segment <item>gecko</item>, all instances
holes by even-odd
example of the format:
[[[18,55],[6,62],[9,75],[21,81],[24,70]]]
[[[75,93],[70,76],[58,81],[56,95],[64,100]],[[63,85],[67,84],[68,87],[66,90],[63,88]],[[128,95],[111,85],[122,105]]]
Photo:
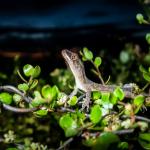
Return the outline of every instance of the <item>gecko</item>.
[[[89,106],[90,102],[91,94],[92,91],[111,92],[113,92],[117,86],[118,85],[105,85],[97,83],[94,82],[87,78],[85,71],[84,65],[79,57],[80,56],[76,53],[66,49],[62,50],[62,55],[64,59],[68,65],[75,79],[75,87],[71,94],[70,93],[70,98],[77,94],[77,91],[80,90],[84,91],[85,92],[85,96],[84,100],[82,104],[82,110],[87,109],[87,111],[89,110]],[[132,83],[130,85],[130,83],[122,86],[121,88],[124,92],[125,93],[125,97],[129,98],[133,98],[134,97],[134,93],[132,92],[133,88]]]

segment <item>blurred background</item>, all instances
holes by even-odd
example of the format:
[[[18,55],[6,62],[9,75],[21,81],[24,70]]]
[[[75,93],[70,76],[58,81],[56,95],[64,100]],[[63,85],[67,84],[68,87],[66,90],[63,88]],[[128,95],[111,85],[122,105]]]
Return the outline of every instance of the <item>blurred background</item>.
[[[62,62],[60,54],[60,51],[65,48],[72,48],[76,47],[80,49],[85,46],[93,50],[94,51],[98,51],[102,49],[108,49],[109,52],[113,54],[117,54],[124,46],[126,42],[132,42],[145,45],[146,43],[144,36],[149,31],[149,27],[144,25],[140,25],[136,20],[136,13],[144,13],[143,7],[138,0],[126,0],[122,1],[118,0],[71,0],[73,1],[66,0],[62,1],[56,0],[21,0],[23,1],[15,0],[7,0],[3,1],[0,1],[0,50],[1,64],[3,64],[0,69],[8,69],[8,64],[11,64],[12,59],[19,54],[24,63],[34,63],[42,65],[43,63],[45,68],[52,67],[61,66]],[[60,58],[60,61],[57,59],[54,58]]]

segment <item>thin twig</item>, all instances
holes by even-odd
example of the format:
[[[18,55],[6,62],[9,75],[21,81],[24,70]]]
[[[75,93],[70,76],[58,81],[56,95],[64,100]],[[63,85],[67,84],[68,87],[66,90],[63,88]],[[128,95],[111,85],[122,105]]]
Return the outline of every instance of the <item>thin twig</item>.
[[[98,74],[97,74],[99,78],[103,85],[105,85],[105,83],[103,79],[100,71],[96,66],[92,60],[91,62],[94,66]]]
[[[17,113],[25,113],[32,112],[38,109],[39,108],[17,108],[9,105],[3,104],[2,104],[4,109]]]
[[[150,123],[150,119],[149,119],[145,117],[135,115],[135,119],[145,121],[149,123]]]
[[[23,81],[26,83],[28,82],[24,79],[19,70],[17,70],[17,72],[19,76],[22,80]]]
[[[142,89],[143,92],[150,84],[149,81]]]
[[[134,132],[134,129],[124,129],[124,130],[117,130],[117,131],[108,131],[109,133],[112,133],[118,135],[130,134]],[[86,131],[86,134],[88,134],[90,137],[96,137],[99,136],[101,133],[103,133],[103,132],[88,132],[88,131]],[[85,137],[84,133],[80,136]],[[105,131],[104,132],[105,132]]]
[[[60,150],[64,148],[73,141],[73,138],[72,137],[70,138],[63,143],[63,145],[62,145],[58,148],[55,150]]]
[[[127,129],[123,130],[113,131],[111,132],[118,135],[129,134],[130,134],[134,132],[134,129]]]
[[[83,99],[86,95],[87,94],[85,94],[81,95],[78,99],[78,102]]]
[[[150,119],[148,118],[136,115],[134,116],[136,120],[146,121],[146,122],[150,123]],[[122,116],[122,118],[132,118],[129,116],[124,116],[126,115]]]

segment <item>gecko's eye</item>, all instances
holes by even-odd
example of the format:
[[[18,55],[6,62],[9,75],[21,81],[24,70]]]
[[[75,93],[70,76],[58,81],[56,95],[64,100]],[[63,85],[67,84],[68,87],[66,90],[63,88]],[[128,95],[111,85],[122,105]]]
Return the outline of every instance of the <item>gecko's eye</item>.
[[[73,60],[77,60],[77,55],[72,55],[71,58]]]

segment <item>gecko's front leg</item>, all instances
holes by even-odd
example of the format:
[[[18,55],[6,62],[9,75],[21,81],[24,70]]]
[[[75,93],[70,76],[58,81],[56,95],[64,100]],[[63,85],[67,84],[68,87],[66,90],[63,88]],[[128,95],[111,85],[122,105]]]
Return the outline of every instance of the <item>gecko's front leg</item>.
[[[68,97],[70,99],[77,94],[78,90],[77,86],[75,86],[74,89]]]
[[[89,110],[90,101],[91,95],[91,91],[87,91],[89,92],[86,92],[86,97],[82,100],[84,100],[82,104],[82,109],[80,110],[84,110],[86,108],[87,113]]]

